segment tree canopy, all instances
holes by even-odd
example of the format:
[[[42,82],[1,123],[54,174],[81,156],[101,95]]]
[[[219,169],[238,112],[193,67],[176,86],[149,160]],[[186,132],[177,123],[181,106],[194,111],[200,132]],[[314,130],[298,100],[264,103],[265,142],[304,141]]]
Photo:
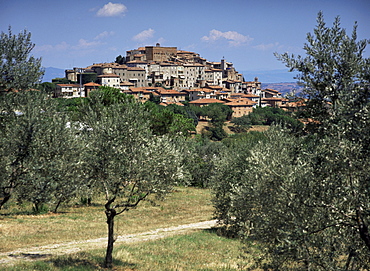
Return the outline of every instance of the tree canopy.
[[[370,268],[370,186],[369,171],[370,167],[369,144],[370,109],[369,80],[370,60],[362,56],[368,40],[357,41],[356,24],[350,37],[340,25],[339,16],[335,19],[332,27],[327,27],[320,11],[314,32],[307,35],[307,42],[304,46],[306,57],[286,54],[276,54],[291,70],[299,72],[298,78],[304,86],[304,91],[308,98],[305,113],[308,123],[308,135],[298,137],[277,126],[265,132],[266,140],[262,140],[248,149],[239,148],[237,153],[233,152],[224,160],[220,160],[219,170],[214,177],[222,181],[214,187],[216,212],[221,224],[234,235],[242,236],[245,243],[257,241],[261,251],[255,258],[256,266],[274,270],[366,270]]]
[[[114,103],[104,107],[105,98],[101,95],[94,98],[100,98],[101,106],[97,106],[100,100],[95,100],[94,104],[84,104],[85,109],[82,120],[86,145],[83,153],[84,157],[85,176],[91,185],[105,194],[106,201],[105,210],[108,226],[108,243],[104,267],[112,267],[112,255],[114,239],[114,217],[135,207],[143,200],[154,200],[162,197],[172,189],[173,185],[182,178],[181,165],[182,161],[176,140],[166,135],[157,136],[153,134],[150,128],[149,113],[141,103],[127,101],[123,103]]]
[[[27,90],[31,88],[40,81],[44,73],[44,72],[41,66],[41,58],[36,58],[30,55],[35,45],[31,41],[31,33],[25,30],[17,35],[13,34],[10,25],[7,33],[1,32],[0,37],[0,91],[4,91],[13,90],[17,91],[22,90]]]
[[[68,119],[66,115],[57,111],[56,103],[43,92],[33,91],[10,93],[0,96],[0,127],[0,154],[2,158],[0,164],[0,208],[15,194],[20,202],[31,201],[34,205],[35,211],[39,211],[39,207],[43,204],[57,204],[70,199],[78,190],[78,172],[79,142],[74,134],[75,130],[68,127]]]

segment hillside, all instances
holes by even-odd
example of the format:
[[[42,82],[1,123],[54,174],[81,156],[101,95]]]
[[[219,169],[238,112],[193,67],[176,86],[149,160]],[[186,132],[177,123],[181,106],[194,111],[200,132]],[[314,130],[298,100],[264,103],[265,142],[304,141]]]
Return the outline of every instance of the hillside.
[[[283,94],[284,96],[288,93],[295,89],[299,93],[302,88],[298,86],[298,84],[294,82],[274,83],[264,83],[263,77],[267,79],[267,82],[271,80],[276,80],[276,82],[283,82],[284,79],[288,80],[294,80],[291,78],[291,73],[283,72],[278,73],[277,71],[264,71],[263,75],[259,72],[242,72],[245,79],[250,78],[254,76],[263,76],[259,79],[262,83],[262,89],[269,88],[277,90]],[[65,77],[65,70],[57,68],[51,67],[45,67],[45,73],[43,77],[43,82],[51,82],[55,78]]]
[[[61,78],[65,77],[65,71],[66,70],[52,67],[47,67],[46,66],[44,75],[42,79],[42,82],[50,82],[55,78]]]
[[[296,94],[297,94],[301,92],[303,88],[296,83],[295,82],[277,83],[263,83],[262,81],[261,88],[264,89],[268,88],[276,90],[282,93],[283,96],[285,96],[289,93],[292,93],[294,90]]]

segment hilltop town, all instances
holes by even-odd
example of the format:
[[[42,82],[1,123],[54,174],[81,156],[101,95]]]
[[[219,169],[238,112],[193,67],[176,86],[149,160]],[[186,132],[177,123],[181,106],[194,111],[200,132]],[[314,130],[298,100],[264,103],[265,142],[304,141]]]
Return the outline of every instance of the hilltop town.
[[[102,86],[107,86],[120,89],[124,93],[134,95],[136,99],[144,102],[153,97],[157,97],[162,105],[176,104],[181,105],[186,101],[195,106],[202,106],[213,103],[221,103],[230,107],[233,111],[233,117],[238,117],[248,114],[257,106],[263,106],[280,107],[287,110],[293,106],[288,100],[283,98],[281,92],[270,88],[263,89],[257,77],[250,81],[245,81],[242,74],[238,73],[232,63],[223,59],[219,62],[209,61],[194,52],[179,50],[175,47],[162,47],[158,42],[155,46],[147,46],[127,51],[125,56],[118,56],[114,63],[95,63],[85,68],[75,68],[65,71],[66,79],[75,83],[65,84],[58,84],[54,96],[67,98],[80,97],[88,97],[90,92]]]

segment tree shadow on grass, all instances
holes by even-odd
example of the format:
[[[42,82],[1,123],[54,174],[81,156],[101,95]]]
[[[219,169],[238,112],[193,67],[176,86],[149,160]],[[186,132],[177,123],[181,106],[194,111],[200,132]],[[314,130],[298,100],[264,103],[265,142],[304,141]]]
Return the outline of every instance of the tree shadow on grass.
[[[18,254],[10,254],[7,256],[14,258],[26,258],[35,260],[45,258],[50,256],[52,254],[48,254],[32,253],[20,253]]]
[[[238,237],[238,236],[235,232],[231,231],[228,230],[222,227],[213,227],[209,229],[204,229],[203,231],[208,233],[213,234],[229,239],[237,239]]]
[[[106,270],[103,267],[104,257],[94,255],[84,252],[80,252],[72,255],[56,257],[46,261],[52,264],[56,267],[61,269],[80,270]],[[136,270],[136,264],[122,261],[114,259],[113,262],[113,266],[112,270]]]

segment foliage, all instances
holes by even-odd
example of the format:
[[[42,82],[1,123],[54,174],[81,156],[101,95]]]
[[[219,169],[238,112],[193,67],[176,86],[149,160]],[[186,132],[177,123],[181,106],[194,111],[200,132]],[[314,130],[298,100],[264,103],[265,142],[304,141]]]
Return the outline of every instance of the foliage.
[[[211,126],[207,128],[207,130],[203,132],[203,135],[210,139],[215,141],[219,141],[228,136],[223,127],[226,121],[230,118],[232,114],[232,110],[228,106],[218,103],[214,103],[203,107],[199,107],[191,106],[192,110],[198,118],[204,117],[208,117],[210,120]]]
[[[202,138],[200,139],[195,138],[193,139],[187,140],[183,151],[184,169],[189,173],[188,182],[190,185],[204,188],[212,186],[211,181],[212,177],[216,168],[217,160],[221,159],[221,158],[226,150],[225,146],[219,142],[213,142],[207,139]]]
[[[115,63],[122,64],[126,63],[125,62],[125,58],[121,55],[118,55],[116,58]]]
[[[154,103],[158,105],[161,103],[161,97],[158,95],[153,95],[153,93],[150,93],[150,96],[149,101]]]
[[[71,112],[78,111],[84,102],[84,99],[86,98],[79,97],[77,98],[67,98],[69,99],[63,98],[54,98],[53,101],[54,102],[56,103],[57,110],[60,112]]]
[[[0,37],[0,91],[7,90],[27,90],[31,88],[39,82],[44,73],[44,72],[41,68],[41,59],[30,56],[30,54],[35,45],[31,41],[31,33],[25,30],[17,35],[13,34],[10,25],[7,33],[1,32]]]
[[[216,141],[220,141],[227,137],[228,135],[224,129],[224,123],[213,123],[213,125],[209,127],[206,128],[206,131],[202,131],[203,135],[211,140]]]
[[[132,95],[128,95],[115,88],[103,86],[96,90],[90,93],[90,97],[86,99],[86,103],[93,107],[109,106],[115,104],[136,104],[140,110],[144,110],[148,113],[146,117],[149,121],[150,128],[155,135],[163,135],[167,134],[172,136],[181,135],[186,137],[190,136],[190,132],[195,130],[195,126],[192,119],[181,114],[174,113],[174,110],[170,110],[165,107],[157,105],[152,102],[147,102],[143,105],[137,103]]]
[[[93,91],[90,93],[90,97],[85,100],[93,107],[97,106],[107,106],[120,103],[133,103],[134,101],[134,97],[121,92],[119,89],[111,87],[105,86],[100,86],[97,90]]]
[[[240,145],[250,148],[254,146],[254,145],[266,140],[267,139],[265,134],[261,132],[257,131],[249,131],[251,132],[230,135],[229,137],[222,140],[222,143],[226,146],[230,148],[235,148],[236,151],[239,147],[240,149]]]
[[[114,238],[114,217],[135,207],[142,201],[148,199],[151,194],[155,194],[157,198],[161,198],[172,189],[172,187],[181,177],[180,154],[174,141],[168,136],[153,136],[148,123],[149,115],[140,102],[115,103],[105,107],[105,96],[100,94],[96,96],[93,104],[86,104],[83,122],[85,128],[86,147],[84,152],[86,175],[93,186],[105,193],[106,199],[105,210],[108,226],[108,244],[104,267],[111,267]]]
[[[253,111],[249,114],[238,118],[234,118],[231,122],[235,124],[237,131],[245,131],[252,125],[266,125],[279,124],[291,130],[296,133],[301,131],[303,128],[303,123],[296,119],[292,117],[288,113],[283,110],[279,108],[263,107],[253,108]]]
[[[55,91],[56,87],[57,86],[53,83],[48,82],[44,82],[40,84],[38,84],[36,88],[39,90],[44,92],[50,95],[53,95]]]
[[[339,25],[339,18],[336,18],[332,28],[326,27],[320,12],[317,26],[314,31],[314,35],[308,34],[305,48],[308,57],[281,55],[277,56],[293,70],[298,70],[306,92],[309,96],[307,114],[314,121],[309,134],[304,137],[295,137],[278,127],[269,130],[265,133],[269,141],[257,144],[248,150],[244,150],[245,155],[241,162],[234,169],[229,161],[221,161],[218,178],[223,180],[215,190],[215,198],[216,214],[225,228],[247,240],[252,238],[260,243],[263,255],[256,255],[256,264],[264,269],[281,270],[366,270],[370,268],[370,236],[369,232],[370,216],[370,192],[368,171],[370,167],[369,152],[369,75],[369,59],[362,59],[362,53],[367,41],[356,42],[356,25],[350,38]]]
[[[335,18],[332,28],[326,26],[323,18],[323,14],[320,12],[317,19],[317,25],[313,33],[307,33],[307,43],[303,46],[306,53],[306,57],[290,55],[287,53],[281,54],[274,54],[293,71],[299,71],[297,78],[304,87],[304,93],[308,98],[305,109],[306,113],[312,120],[309,127],[312,132],[318,132],[322,134],[329,134],[333,132],[332,130],[325,132],[327,128],[333,127],[334,130],[346,135],[346,138],[356,141],[360,139],[364,139],[360,134],[365,128],[368,118],[370,59],[362,57],[369,40],[363,40],[357,41],[357,23],[355,23],[351,36],[347,35],[345,29],[340,27],[340,17]],[[367,140],[363,145],[369,145]]]
[[[97,82],[97,75],[98,74],[90,72],[92,73],[87,73],[77,74],[77,82],[82,84],[83,85],[87,83],[93,82]]]
[[[52,79],[52,83],[55,84],[66,84],[77,83],[75,82],[74,82],[64,77],[62,78],[56,78]]]
[[[218,162],[216,166],[217,170],[212,177],[214,197],[215,215],[223,229],[224,233],[231,236],[237,236],[242,229],[246,221],[244,214],[250,210],[245,203],[245,199],[241,199],[238,194],[240,191],[240,186],[244,186],[252,185],[255,180],[250,180],[248,172],[250,165],[248,161],[250,158],[253,148],[260,146],[270,146],[269,136],[265,134],[262,137],[260,133],[248,133],[237,141],[230,138],[227,140],[222,140],[228,145],[228,150]],[[255,178],[259,178],[258,173]]]
[[[193,110],[192,111],[193,107],[190,107],[186,105],[184,106],[180,106],[175,104],[171,104],[166,107],[166,108],[176,114],[180,114],[186,118],[192,119],[194,123],[195,127],[198,123],[198,118]]]
[[[10,93],[1,97],[1,119],[0,150],[2,159],[0,165],[1,177],[0,175],[1,198],[0,207],[4,205],[12,195],[16,194],[19,202],[28,201],[33,203],[37,212],[43,204],[55,203],[58,207],[61,202],[66,201],[78,191],[78,179],[76,175],[78,171],[78,145],[73,130],[67,127],[68,120],[64,114],[58,113],[54,102],[43,92],[31,92]]]
[[[233,130],[238,133],[244,132],[248,132],[246,131],[253,126],[252,125],[251,117],[248,116],[250,115],[244,115],[240,117],[233,118],[230,122],[234,124]]]
[[[203,117],[207,117],[209,118],[211,122],[224,122],[231,118],[232,112],[232,110],[227,106],[220,103],[213,103],[215,104],[210,104],[206,106],[200,107],[191,105],[190,108],[191,110],[197,117],[199,119]]]
[[[215,103],[202,107],[203,111],[204,109],[204,114],[211,119],[211,123],[222,123],[231,118],[231,116],[233,112],[228,106],[218,103]]]
[[[150,127],[152,131],[155,135],[163,135],[167,134],[172,135],[180,135],[188,137],[192,131],[196,131],[195,130],[194,120],[182,114],[175,113],[174,110],[169,109],[166,107],[158,105],[152,102],[146,102],[144,105],[146,109],[150,113],[148,117],[150,122]]]

